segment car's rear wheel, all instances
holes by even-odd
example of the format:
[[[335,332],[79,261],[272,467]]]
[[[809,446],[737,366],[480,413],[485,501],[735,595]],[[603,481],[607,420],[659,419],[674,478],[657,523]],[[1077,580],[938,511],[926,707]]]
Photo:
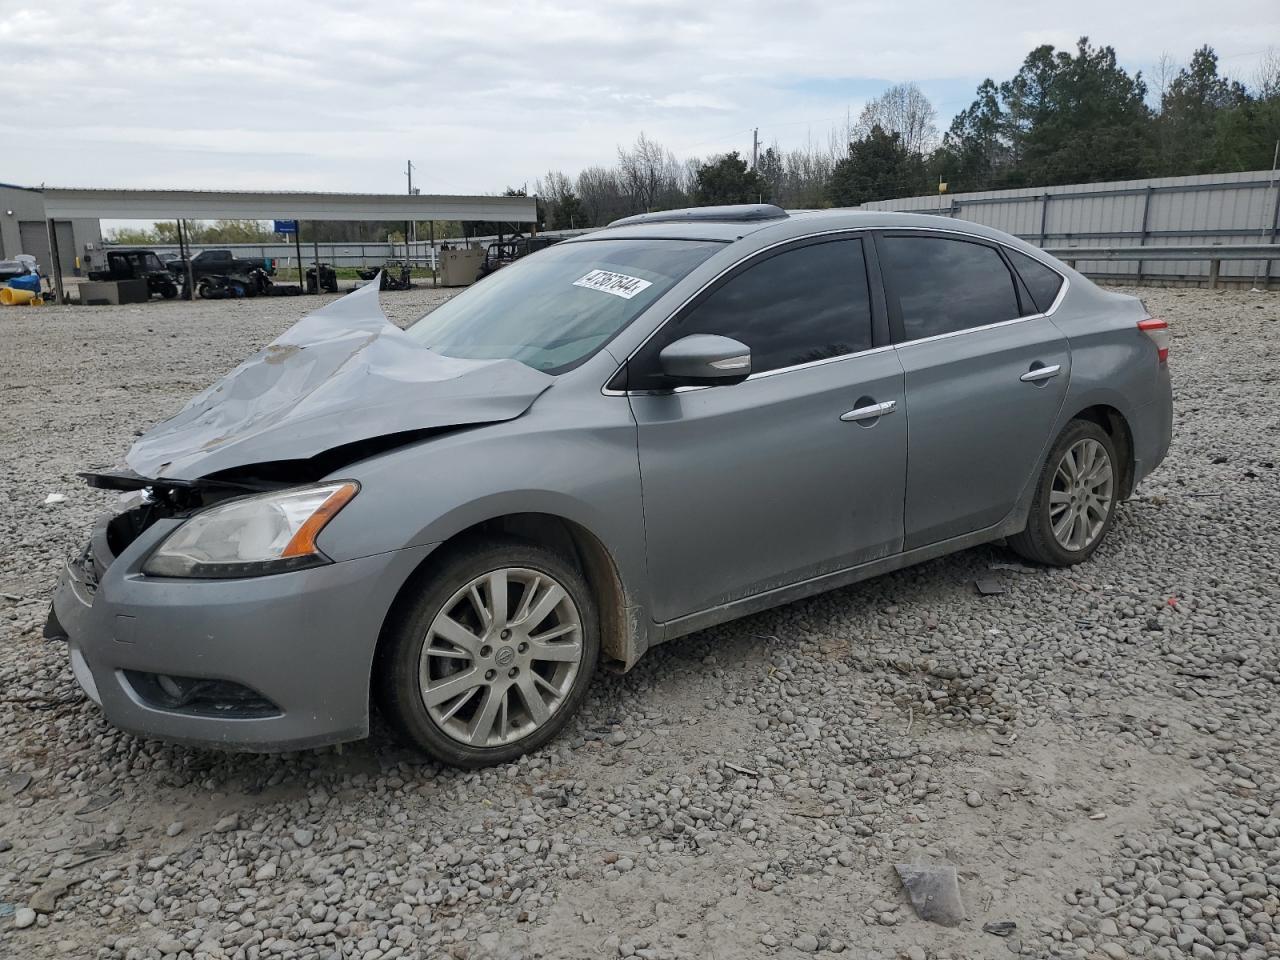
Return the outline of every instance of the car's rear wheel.
[[[1119,491],[1120,466],[1114,443],[1103,429],[1092,421],[1074,420],[1065,429],[1052,448],[1037,483],[1026,527],[1022,532],[1009,538],[1009,544],[1016,552],[1033,561],[1055,566],[1069,566],[1087,559],[1099,546],[1113,523]]]
[[[507,762],[546,743],[564,727],[584,698],[598,659],[599,633],[596,606],[586,581],[573,563],[556,552],[522,541],[502,540],[464,546],[422,572],[410,588],[418,592],[403,605],[392,623],[377,667],[383,711],[406,737],[445,763],[471,768]]]

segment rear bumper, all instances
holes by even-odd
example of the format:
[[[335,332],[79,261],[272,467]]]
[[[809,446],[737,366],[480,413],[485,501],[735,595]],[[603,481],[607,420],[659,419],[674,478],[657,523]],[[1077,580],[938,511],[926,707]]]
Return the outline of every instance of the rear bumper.
[[[74,676],[114,726],[140,735],[200,745],[252,751],[288,751],[367,736],[371,665],[382,622],[399,588],[432,547],[411,548],[284,574],[238,580],[200,581],[145,577],[139,569],[150,548],[174,527],[174,521],[161,521],[145,532],[105,569],[97,583],[89,566],[73,560],[65,566],[55,591],[48,632],[66,635]],[[162,704],[127,672],[232,682],[256,692],[274,708],[250,717],[208,704],[178,707]]]
[[[1134,487],[1153,472],[1164,460],[1171,446],[1173,417],[1172,388],[1169,374],[1166,368],[1161,370],[1157,399],[1139,408],[1134,412],[1131,424],[1134,447]]]

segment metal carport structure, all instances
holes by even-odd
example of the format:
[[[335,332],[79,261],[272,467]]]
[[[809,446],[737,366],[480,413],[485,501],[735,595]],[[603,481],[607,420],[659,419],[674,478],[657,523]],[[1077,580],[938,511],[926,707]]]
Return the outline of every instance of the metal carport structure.
[[[55,220],[76,219],[200,220],[207,219],[399,221],[441,220],[537,223],[536,198],[528,197],[334,193],[320,192],[165,190],[42,188],[46,219],[50,226],[55,287],[60,303],[64,299],[63,276],[57,253],[57,239],[52,225]]]

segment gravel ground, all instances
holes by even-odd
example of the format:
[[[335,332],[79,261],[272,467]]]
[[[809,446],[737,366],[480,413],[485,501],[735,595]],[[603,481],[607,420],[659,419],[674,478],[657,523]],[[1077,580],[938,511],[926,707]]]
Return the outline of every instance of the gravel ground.
[[[1,311],[0,494],[0,956],[19,958],[584,958],[901,957],[1280,958],[1280,470],[1280,295],[1144,289],[1150,307],[1174,323],[1175,439],[1169,459],[1122,511],[1109,539],[1091,562],[1073,570],[1023,569],[1002,546],[983,547],[658,647],[625,677],[601,674],[581,715],[555,744],[514,765],[469,774],[441,768],[398,746],[381,730],[360,745],[279,756],[226,755],[138,739],[109,729],[72,682],[63,644],[41,640],[40,628],[61,555],[77,547],[106,499],[73,478],[83,466],[118,462],[131,438],[288,326],[315,299]],[[892,865],[918,861],[955,865],[968,918],[952,929],[917,919]],[[422,291],[382,296],[394,318],[408,321],[442,296]],[[1007,592],[980,597],[972,582],[997,577]],[[982,930],[995,920],[1017,924],[1005,938]]]

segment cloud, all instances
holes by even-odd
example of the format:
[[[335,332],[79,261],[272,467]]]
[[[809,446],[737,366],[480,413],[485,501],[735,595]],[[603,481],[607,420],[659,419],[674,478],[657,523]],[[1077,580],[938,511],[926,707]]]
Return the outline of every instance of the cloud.
[[[1280,10],[1272,0],[1222,0],[1209,15],[1201,2],[1166,0],[1155,16],[1148,5],[1098,0],[958,3],[920,0],[908,8],[891,0],[736,0],[576,0],[474,3],[413,0],[382,8],[322,0],[129,3],[122,0],[59,0],[7,10],[0,18],[0,88],[25,107],[5,115],[0,181],[76,185],[299,188],[398,192],[406,159],[413,157],[423,190],[477,194],[527,182],[554,166],[573,172],[588,164],[613,162],[618,143],[629,143],[640,130],[683,154],[750,149],[750,129],[785,146],[827,136],[827,125],[891,82],[914,79],[933,97],[944,120],[966,105],[983,76],[1009,77],[1036,42],[1070,45],[1082,34],[1115,47],[1127,67],[1149,67],[1165,50],[1184,61],[1201,42],[1215,45],[1229,68],[1247,76],[1267,38],[1280,37]]]

